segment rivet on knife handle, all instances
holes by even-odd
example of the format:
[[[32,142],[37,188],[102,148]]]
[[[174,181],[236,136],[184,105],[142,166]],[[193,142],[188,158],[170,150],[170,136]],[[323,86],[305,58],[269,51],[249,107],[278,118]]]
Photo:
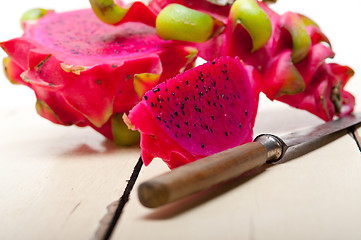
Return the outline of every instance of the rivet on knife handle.
[[[171,172],[161,175],[141,184],[138,189],[138,196],[140,201],[144,206],[152,208],[161,206],[206,189],[214,185],[236,177],[250,170],[262,165],[268,161],[274,161],[280,158],[283,153],[283,143],[276,137],[272,135],[263,135],[258,137],[257,142],[248,143],[204,158],[177,168]]]

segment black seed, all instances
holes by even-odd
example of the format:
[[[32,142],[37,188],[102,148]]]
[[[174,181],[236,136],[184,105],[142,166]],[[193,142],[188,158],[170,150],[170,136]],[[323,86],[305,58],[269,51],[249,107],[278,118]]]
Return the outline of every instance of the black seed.
[[[168,90],[166,87],[165,89],[166,93]]]
[[[215,65],[215,61],[212,61],[212,64]]]
[[[222,95],[222,99],[224,99],[225,95],[223,93]]]
[[[171,98],[167,97],[167,100],[170,101],[170,99]]]
[[[216,87],[216,82],[215,81],[212,83],[213,87]]]
[[[99,79],[95,81],[96,84],[101,85],[101,80]]]
[[[164,120],[164,123],[167,124],[167,122],[168,121]]]
[[[198,108],[198,112],[201,113],[201,108]]]
[[[186,85],[189,85],[189,83],[187,79],[186,81]]]
[[[191,133],[189,132],[188,134],[191,139]]]
[[[215,102],[213,103],[214,107],[216,107],[216,103]]]
[[[174,113],[175,116],[178,116],[178,112],[176,110]]]
[[[239,128],[243,127],[242,126],[241,122],[239,125]]]
[[[248,111],[246,109],[245,111],[245,116],[249,115],[248,114]]]
[[[197,83],[196,86],[197,89],[199,87]]]
[[[143,99],[148,100],[148,97],[146,96],[143,97],[145,98]]]
[[[203,72],[201,70],[200,75],[203,77],[204,76]]]
[[[185,106],[185,103],[183,101],[181,108],[181,110],[183,110]]]
[[[225,136],[228,136],[228,132],[225,132]]]
[[[157,101],[160,102],[160,98],[158,97],[157,96]]]
[[[214,121],[214,116],[212,115],[211,116],[211,117]]]
[[[179,91],[180,87],[179,86],[176,87]]]
[[[224,105],[220,104],[220,108],[223,108],[223,106]]]
[[[182,115],[185,116],[185,112],[183,111],[182,110]]]
[[[175,96],[175,92],[173,92],[172,95]]]
[[[185,125],[188,126],[188,121],[185,121]]]
[[[210,127],[210,132],[213,133],[213,129],[211,128]]]
[[[202,97],[203,96],[203,92],[199,92],[199,97]]]
[[[151,103],[151,107],[154,107],[154,103],[152,101]]]
[[[204,144],[203,145],[202,143],[201,148],[204,148]]]
[[[161,121],[161,117],[159,116],[157,116],[157,118],[160,122]]]
[[[179,124],[175,125],[178,127],[176,128],[180,128],[180,125]]]

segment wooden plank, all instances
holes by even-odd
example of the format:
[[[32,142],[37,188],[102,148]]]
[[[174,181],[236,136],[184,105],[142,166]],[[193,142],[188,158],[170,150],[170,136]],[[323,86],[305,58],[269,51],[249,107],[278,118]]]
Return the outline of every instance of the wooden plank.
[[[18,111],[3,112],[0,127],[1,136],[0,143],[0,210],[1,214],[0,223],[0,239],[89,239],[93,237],[101,220],[107,211],[106,207],[113,202],[118,200],[123,193],[125,187],[139,156],[139,148],[118,148],[112,143],[106,140],[99,134],[89,128],[81,128],[57,126],[37,116],[33,109],[18,109]]]
[[[145,236],[150,239],[297,239],[357,239],[361,237],[358,221],[361,216],[361,208],[358,204],[361,200],[361,164],[360,153],[356,147],[354,141],[350,136],[346,135],[340,139],[324,147],[295,160],[261,170],[256,176],[240,178],[230,183],[207,191],[158,209],[148,209],[140,205],[134,191],[131,196],[131,200],[114,234],[113,239],[141,239]],[[138,183],[163,172],[167,171],[165,167],[159,160],[143,169]]]

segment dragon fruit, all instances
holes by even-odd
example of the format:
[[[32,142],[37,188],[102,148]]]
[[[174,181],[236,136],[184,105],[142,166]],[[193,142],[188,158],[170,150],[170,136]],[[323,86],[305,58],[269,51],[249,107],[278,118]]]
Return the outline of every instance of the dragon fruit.
[[[325,59],[334,57],[330,42],[326,36],[315,22],[305,16],[295,13],[289,12],[279,15],[273,11],[264,3],[253,0],[238,0],[232,5],[229,16],[229,21],[224,32],[224,43],[219,46],[219,55],[236,56],[259,71],[263,77],[262,90],[270,100],[278,100],[300,109],[306,110],[326,121],[332,120],[336,116],[343,116],[349,114],[353,111],[355,100],[352,94],[344,90],[345,85],[354,73],[349,67],[331,63],[326,63]],[[212,50],[216,49],[213,43]]]
[[[120,144],[128,144],[121,131],[128,128],[122,122],[122,115],[127,112],[138,102],[145,92],[166,79],[171,77],[184,70],[193,66],[196,49],[184,43],[162,40],[156,34],[155,28],[139,22],[127,22],[115,27],[101,22],[90,9],[76,11],[60,13],[49,11],[44,16],[37,20],[31,19],[23,23],[25,31],[22,37],[13,39],[0,44],[9,57],[4,60],[7,75],[11,81],[28,86],[35,92],[37,99],[36,108],[39,114],[57,124],[65,125],[90,126],[108,138]]]
[[[161,157],[171,169],[198,159],[244,143],[252,141],[254,124],[258,106],[259,88],[258,75],[252,67],[247,67],[237,58],[223,57],[189,70],[160,84],[145,94],[141,102],[132,109],[128,116],[124,115],[125,121],[131,129],[140,131],[143,162],[148,165],[154,157]]]
[[[184,19],[191,18],[196,14],[192,12],[196,10],[215,18],[219,17],[219,21],[199,22],[199,29],[202,25],[211,26],[219,30],[220,22],[225,23],[223,32],[202,37],[197,35],[182,38],[182,31],[189,32],[186,27],[177,27],[179,32],[166,36],[167,39],[193,41],[199,52],[199,56],[209,61],[220,56],[236,56],[243,60],[245,64],[253,66],[263,77],[262,90],[270,100],[278,100],[297,108],[306,110],[327,121],[332,119],[336,116],[343,116],[349,114],[353,111],[355,100],[351,93],[344,90],[346,84],[353,74],[352,68],[332,63],[327,63],[326,59],[334,57],[330,42],[326,36],[315,22],[305,16],[296,13],[288,12],[280,15],[273,11],[266,3],[254,0],[235,0],[231,7],[227,6],[220,7],[218,10],[211,7],[212,3],[208,1],[200,1],[195,4],[185,0],[172,0],[164,1],[152,0],[149,5],[155,12],[159,12],[158,17],[171,26],[176,25],[171,21],[167,22],[167,18],[171,18],[177,11],[167,7],[176,4],[181,4],[192,9],[182,11]],[[156,25],[158,33],[163,29],[163,25]],[[228,19],[223,18],[228,11]],[[217,11],[222,9],[222,15]],[[186,20],[183,25],[187,25]],[[182,23],[177,22],[177,26]]]

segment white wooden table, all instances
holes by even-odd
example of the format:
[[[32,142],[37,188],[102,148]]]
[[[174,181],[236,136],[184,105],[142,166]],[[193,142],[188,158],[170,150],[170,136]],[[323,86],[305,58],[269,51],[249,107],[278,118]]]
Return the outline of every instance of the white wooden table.
[[[323,147],[291,161],[263,169],[253,177],[244,177],[158,209],[148,209],[140,205],[135,191],[140,182],[168,171],[167,167],[157,158],[149,167],[142,167],[138,178],[112,234],[112,239],[325,239],[361,239],[360,221],[361,217],[361,155],[353,138],[347,134]],[[98,239],[97,231],[100,225],[112,217],[105,218],[108,206],[121,199],[140,154],[139,148],[119,148],[89,128],[64,127],[55,125],[37,115],[34,108],[35,98],[27,87],[11,85],[4,76],[0,77],[0,239]],[[357,73],[347,88],[361,100],[361,85],[360,78],[361,30],[358,26],[361,22],[361,2],[348,0],[304,1],[280,0],[273,8],[281,12],[289,10],[305,13],[318,22],[331,40],[336,56],[334,61],[351,66]],[[279,134],[322,122],[318,119],[305,112],[292,109],[281,103],[271,103],[262,96],[254,134],[268,132]],[[21,32],[18,21],[22,12],[33,7],[53,8],[58,11],[89,7],[87,0],[69,1],[22,0],[4,3],[0,10],[0,41],[19,36]],[[359,103],[355,111],[361,111]],[[6,56],[2,51],[0,57]]]

